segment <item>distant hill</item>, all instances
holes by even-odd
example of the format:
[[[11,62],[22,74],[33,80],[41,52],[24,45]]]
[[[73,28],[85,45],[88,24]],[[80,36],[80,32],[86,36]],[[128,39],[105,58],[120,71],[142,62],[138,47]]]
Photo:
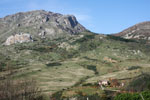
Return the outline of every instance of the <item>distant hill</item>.
[[[61,34],[62,35],[67,33],[72,34],[76,34],[87,30],[77,21],[75,16],[71,15],[64,15],[57,13],[49,12],[42,10],[37,10],[35,11],[25,12],[21,12],[13,15],[9,15],[3,18],[0,18],[0,42],[4,42],[9,36],[22,33],[27,33],[34,37],[47,38],[55,37]]]
[[[120,36],[127,39],[139,39],[150,40],[150,21],[146,21],[148,22],[143,22],[135,25],[126,29],[119,33],[115,34],[115,36]]]

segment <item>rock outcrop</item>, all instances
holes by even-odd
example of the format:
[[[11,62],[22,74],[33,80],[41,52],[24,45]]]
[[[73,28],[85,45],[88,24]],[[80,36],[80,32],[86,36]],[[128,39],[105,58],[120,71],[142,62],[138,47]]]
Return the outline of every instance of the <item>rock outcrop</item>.
[[[61,34],[75,34],[86,31],[86,29],[76,20],[75,16],[71,15],[64,15],[57,13],[49,12],[42,10],[38,10],[34,11],[26,12],[21,12],[16,14],[7,16],[3,18],[0,18],[0,37],[3,37],[2,39],[0,38],[0,42],[5,40],[2,40],[8,38],[10,35],[22,32],[25,33],[29,33],[34,37],[49,38],[53,36],[53,37],[58,36]]]
[[[117,34],[114,35],[116,36],[120,36],[127,39],[141,39],[150,40],[150,21],[146,21],[148,22],[143,22],[135,25]]]
[[[5,45],[9,45],[13,44],[18,43],[30,42],[33,41],[31,35],[29,34],[23,33],[25,34],[21,33],[20,34],[12,35],[9,37],[7,39],[5,43]]]

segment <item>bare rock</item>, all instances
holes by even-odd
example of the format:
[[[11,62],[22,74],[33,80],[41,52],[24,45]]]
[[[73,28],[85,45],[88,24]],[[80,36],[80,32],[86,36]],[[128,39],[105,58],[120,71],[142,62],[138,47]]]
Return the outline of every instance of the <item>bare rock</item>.
[[[86,29],[79,23],[75,17],[76,16],[70,15],[63,15],[58,13],[50,12],[42,10],[35,10],[37,11],[22,12],[15,14],[6,16],[6,17],[0,19],[0,40],[1,42],[1,37],[5,37],[5,38],[9,36],[14,33],[20,33],[19,29],[20,30],[24,33],[29,33],[33,36],[37,37],[41,36],[41,38],[45,37],[46,38],[51,38],[51,36],[59,36],[59,34],[74,34],[86,31]]]
[[[8,37],[5,43],[5,45],[9,45],[17,43],[21,43],[33,41],[31,35],[26,33],[23,34],[23,33],[19,34],[11,35],[12,36]]]

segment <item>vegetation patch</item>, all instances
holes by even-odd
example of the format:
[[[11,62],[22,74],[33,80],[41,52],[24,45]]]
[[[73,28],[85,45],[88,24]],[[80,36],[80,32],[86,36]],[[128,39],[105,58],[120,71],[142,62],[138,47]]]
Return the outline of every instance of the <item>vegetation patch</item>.
[[[94,61],[99,61],[96,59],[90,58],[86,56],[82,58],[85,58],[83,59]]]
[[[107,39],[116,40],[116,41],[129,42],[138,42],[135,40],[131,39],[127,39],[120,37],[111,35],[107,35]]]
[[[150,91],[142,91],[144,92],[136,93],[123,93],[119,94],[116,96],[115,96],[114,100],[144,100],[142,99],[146,100],[150,100]]]
[[[62,64],[58,62],[54,62],[46,64],[47,67],[52,67],[57,66],[61,66]]]
[[[150,89],[150,74],[146,73],[142,73],[142,74],[133,79],[129,84],[126,89],[129,91],[131,90],[134,91],[141,91]]]
[[[88,41],[95,38],[95,34],[91,34],[89,35],[84,35],[84,37],[79,39],[78,39],[71,44],[82,43]]]
[[[4,71],[12,69],[17,69],[25,66],[29,63],[28,62],[20,60],[12,60],[10,57],[6,56],[2,55],[4,56],[0,55],[0,71]]]
[[[62,91],[55,93],[51,96],[54,96],[52,97],[56,99],[57,98],[59,100],[68,100],[72,99],[79,100],[88,100],[86,99],[93,100],[111,100],[110,96],[105,94],[105,91],[100,90],[98,87],[86,86],[80,86],[76,87],[73,87],[73,88]]]
[[[86,68],[95,72],[95,74],[99,74],[95,65],[87,65],[87,67]]]
[[[89,70],[95,71],[94,72],[96,75],[100,73],[97,71],[97,69],[96,65],[89,65],[83,62],[84,63],[79,63],[79,65]]]
[[[101,43],[99,42],[101,41],[95,40],[89,40],[91,41],[87,41],[80,44],[79,50],[82,52],[83,52],[96,49]]]
[[[141,69],[143,67],[139,66],[132,66],[127,69],[128,70],[132,70]]]

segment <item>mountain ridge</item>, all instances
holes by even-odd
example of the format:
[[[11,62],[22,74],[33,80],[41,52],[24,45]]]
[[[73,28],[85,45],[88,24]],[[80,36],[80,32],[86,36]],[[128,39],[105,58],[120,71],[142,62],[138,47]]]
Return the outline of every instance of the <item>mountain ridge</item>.
[[[34,37],[39,38],[49,38],[61,35],[68,34],[75,34],[86,31],[88,30],[78,22],[75,16],[71,15],[63,15],[58,13],[50,12],[42,10],[35,10],[33,11],[25,12],[21,12],[11,15],[9,15],[5,17],[0,19],[0,37],[4,37],[0,39],[4,42],[7,38],[8,37],[12,35],[23,33],[28,33]]]
[[[139,39],[150,40],[150,21],[144,21],[146,22],[142,22],[134,25],[124,30],[123,31],[113,35],[118,36],[128,39]]]

